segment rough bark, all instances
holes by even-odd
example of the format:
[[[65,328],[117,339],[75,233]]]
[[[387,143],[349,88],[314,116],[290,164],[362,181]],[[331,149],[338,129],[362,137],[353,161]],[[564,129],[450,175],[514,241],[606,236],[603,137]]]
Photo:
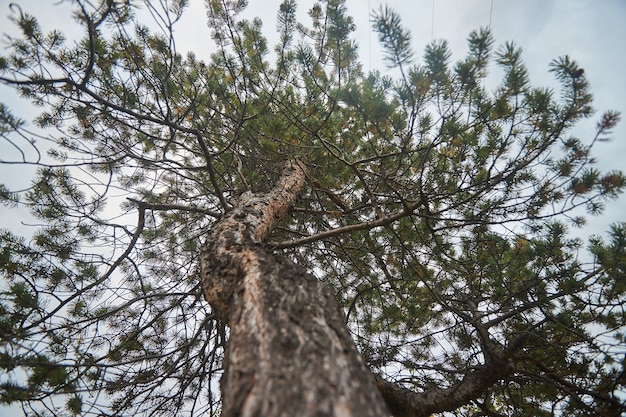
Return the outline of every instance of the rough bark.
[[[477,367],[466,375],[455,384],[448,388],[437,388],[419,393],[405,388],[400,385],[386,381],[382,377],[376,376],[377,384],[389,409],[395,417],[427,417],[435,413],[440,413],[448,411],[453,411],[477,398],[486,392],[488,388],[499,381],[507,378],[515,372],[513,356],[524,344],[528,338],[528,334],[524,333],[512,340],[504,350],[488,340],[485,344],[488,348],[485,352],[486,364]]]
[[[286,168],[280,181],[270,193],[259,195],[244,193],[236,207],[213,227],[201,256],[202,282],[206,298],[230,328],[230,335],[225,354],[224,374],[221,382],[224,417],[239,416],[389,416],[373,376],[362,361],[349,335],[342,311],[329,289],[299,266],[274,254],[264,243],[273,227],[284,218],[305,182],[305,171],[299,164],[294,163]]]
[[[453,411],[476,398],[496,382],[511,373],[510,366],[503,365],[503,368],[491,367],[482,367],[466,376],[463,380],[447,389],[439,389],[418,393],[405,388],[397,384],[389,382],[380,377],[377,378],[377,384],[393,416],[398,417],[427,417],[435,413],[440,413],[448,411]]]

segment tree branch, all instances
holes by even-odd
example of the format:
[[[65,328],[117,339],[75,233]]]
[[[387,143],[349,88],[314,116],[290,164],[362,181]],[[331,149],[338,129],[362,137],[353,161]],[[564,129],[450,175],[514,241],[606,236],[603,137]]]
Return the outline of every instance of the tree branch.
[[[146,209],[157,211],[178,210],[182,211],[199,213],[204,214],[217,219],[221,217],[222,213],[216,211],[205,209],[200,207],[171,204],[147,203],[133,198],[127,197],[127,200],[137,205]]]
[[[362,230],[367,230],[378,227],[388,225],[399,219],[412,215],[415,205],[407,205],[406,209],[401,212],[394,215],[372,221],[341,227],[290,241],[284,241],[270,244],[273,249],[280,249],[291,248],[346,233]]]
[[[468,373],[459,381],[450,387],[443,389],[434,389],[418,393],[394,383],[388,381],[376,374],[377,385],[394,417],[427,417],[434,413],[452,411],[464,405],[477,398],[486,391],[486,389],[500,380],[505,379],[516,370],[510,360],[513,354],[523,346],[528,337],[529,333],[521,333],[504,349],[486,358],[486,364],[475,367],[473,371]]]

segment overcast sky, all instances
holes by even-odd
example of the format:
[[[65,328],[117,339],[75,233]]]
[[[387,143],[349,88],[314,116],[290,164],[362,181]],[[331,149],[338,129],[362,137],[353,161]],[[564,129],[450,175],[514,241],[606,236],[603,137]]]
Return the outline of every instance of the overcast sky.
[[[412,30],[416,57],[420,59],[425,45],[433,39],[443,38],[449,41],[455,59],[461,59],[467,51],[466,37],[474,29],[490,24],[497,44],[511,40],[523,48],[525,60],[534,86],[557,86],[548,71],[549,61],[566,53],[583,65],[595,98],[596,118],[580,125],[575,131],[576,135],[587,142],[593,137],[595,122],[603,110],[611,109],[626,112],[626,47],[626,0],[389,0],[386,4],[400,12],[407,27]],[[384,3],[377,0],[348,0],[349,10],[354,17],[357,28],[356,37],[359,43],[364,69],[377,68],[385,72],[376,35],[370,32],[370,11]],[[177,44],[180,51],[193,50],[199,56],[207,56],[211,51],[211,44],[201,0],[189,0],[195,9],[176,30]],[[67,28],[70,17],[65,6],[50,7],[59,0],[0,0],[0,32],[6,32],[11,24],[7,18],[11,1],[20,4],[24,11],[35,14],[47,28]],[[612,142],[599,144],[595,152],[601,169],[626,169],[626,120],[615,129]],[[626,197],[616,201],[609,202],[605,214],[599,218],[590,218],[585,233],[603,233],[611,222],[626,221]],[[275,33],[275,16],[280,0],[251,0],[247,15],[262,17],[267,33]],[[0,165],[0,182],[11,185],[26,184],[28,176],[19,168]],[[16,109],[16,114],[27,117],[29,106],[16,100],[5,87],[0,87],[0,101]],[[0,206],[0,227],[16,228],[15,214]],[[9,152],[6,143],[0,143],[0,159],[6,159]],[[303,18],[311,2],[303,0],[299,7]],[[4,55],[7,42],[3,42],[0,53]],[[4,413],[0,407],[0,416],[9,416],[15,413]]]

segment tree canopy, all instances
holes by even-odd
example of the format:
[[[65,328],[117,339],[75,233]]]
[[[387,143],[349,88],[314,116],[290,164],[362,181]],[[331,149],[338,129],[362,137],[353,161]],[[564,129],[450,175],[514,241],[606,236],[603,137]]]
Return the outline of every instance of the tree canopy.
[[[593,115],[592,97],[583,69],[569,56],[553,59],[548,69],[560,84],[559,90],[531,86],[520,48],[510,41],[497,47],[488,28],[471,32],[467,56],[455,62],[445,41],[432,41],[418,60],[411,46],[411,35],[393,10],[383,7],[373,14],[373,25],[395,76],[363,71],[352,35],[354,23],[343,0],[321,0],[310,9],[307,23],[296,20],[296,0],[284,0],[277,15],[278,45],[268,45],[261,20],[243,20],[244,0],[206,0],[207,21],[212,33],[211,57],[206,60],[176,51],[175,28],[187,8],[184,0],[146,2],[141,8],[130,2],[72,0],[73,20],[83,30],[81,39],[67,39],[62,30],[43,31],[35,15],[11,5],[19,36],[9,37],[9,48],[0,58],[0,80],[41,109],[33,123],[47,133],[42,138],[5,103],[0,105],[1,146],[13,146],[23,158],[0,163],[38,167],[29,187],[19,191],[0,184],[0,202],[29,212],[39,223],[31,236],[22,237],[8,229],[0,232],[0,403],[16,404],[38,415],[220,415],[219,385],[229,329],[202,296],[199,255],[208,231],[233,209],[245,192],[266,193],[278,183],[286,163],[295,162],[306,168],[306,183],[285,220],[270,233],[267,247],[306,268],[330,288],[343,308],[352,337],[394,415],[521,416],[618,416],[625,412],[626,224],[614,224],[605,236],[582,241],[569,233],[624,190],[626,177],[618,171],[603,172],[594,162],[593,148],[608,140],[620,114],[610,110],[599,116],[595,137],[576,138],[575,123]],[[495,66],[504,74],[497,88],[487,89],[485,81]]]

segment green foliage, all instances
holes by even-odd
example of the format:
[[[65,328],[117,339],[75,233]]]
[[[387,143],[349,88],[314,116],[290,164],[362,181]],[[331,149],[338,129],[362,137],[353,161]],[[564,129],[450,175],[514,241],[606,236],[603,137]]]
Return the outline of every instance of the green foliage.
[[[323,0],[311,6],[309,26],[297,21],[296,1],[284,0],[277,13],[278,44],[271,48],[263,35],[262,21],[241,19],[246,1],[205,1],[213,42],[207,59],[177,53],[173,35],[188,3],[183,0],[149,6],[156,23],[126,2],[74,2],[74,18],[85,37],[69,42],[59,30],[44,34],[36,18],[15,8],[14,20],[21,32],[0,60],[0,79],[42,109],[35,122],[50,133],[51,149],[39,148],[22,121],[0,105],[0,137],[19,148],[37,149],[36,161],[23,152],[21,162],[39,165],[29,188],[21,193],[0,185],[0,202],[29,212],[39,224],[28,241],[8,231],[0,232],[0,398],[3,403],[78,415],[94,408],[115,415],[220,414],[217,387],[227,330],[202,299],[198,276],[198,252],[205,234],[245,191],[263,192],[273,187],[285,161],[297,159],[308,167],[308,185],[284,224],[273,232],[270,244],[315,273],[333,289],[344,306],[356,342],[371,368],[415,392],[438,393],[464,384],[477,374],[488,382],[454,407],[458,415],[589,415],[623,411],[624,333],[626,225],[615,224],[607,242],[594,236],[586,252],[584,242],[570,237],[568,228],[584,224],[584,213],[601,214],[605,202],[622,194],[626,181],[622,172],[605,172],[593,163],[593,147],[608,140],[620,114],[610,110],[600,117],[595,138],[577,139],[572,127],[592,114],[592,99],[584,72],[569,56],[556,59],[548,67],[560,85],[557,90],[532,86],[520,48],[509,42],[498,48],[487,28],[470,33],[468,55],[455,62],[446,41],[432,41],[418,64],[412,50],[410,34],[394,11],[384,7],[372,16],[388,65],[400,70],[397,78],[362,71],[345,0]],[[492,93],[483,87],[493,65],[502,69],[502,82]]]
[[[42,390],[48,390],[64,392],[72,391],[73,387],[68,374],[64,366],[57,363],[52,363],[47,356],[38,355],[38,354],[10,356],[4,352],[1,356],[4,369],[11,370],[19,366],[27,372],[28,378],[25,385],[9,381],[0,384],[0,403],[6,404],[10,404],[16,401],[27,401],[35,398],[39,396]]]
[[[80,415],[82,410],[83,402],[82,398],[78,395],[74,395],[67,400],[66,405],[66,409],[72,413],[72,415]]]
[[[0,102],[0,134],[3,135],[7,134],[9,132],[14,131],[20,128],[24,123],[24,121],[14,116],[6,105]],[[3,65],[6,64],[6,60],[2,60]]]
[[[374,16],[375,28],[379,35],[379,39],[385,49],[386,54],[385,59],[390,67],[394,67],[412,62],[413,54],[411,47],[411,36],[410,31],[401,26],[401,19],[398,13],[386,6],[381,6],[379,10]]]

